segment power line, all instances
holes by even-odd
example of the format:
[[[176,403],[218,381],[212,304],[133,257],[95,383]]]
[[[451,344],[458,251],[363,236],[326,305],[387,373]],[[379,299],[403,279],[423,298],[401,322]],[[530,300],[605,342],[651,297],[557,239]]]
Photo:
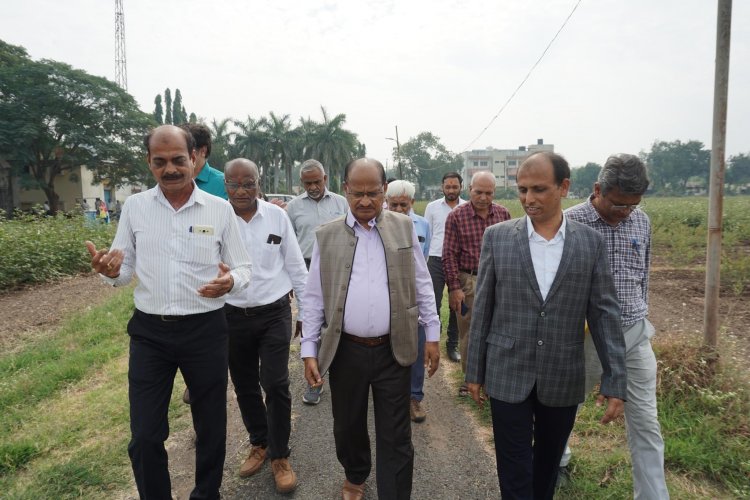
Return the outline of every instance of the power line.
[[[548,51],[568,22],[580,4],[582,0],[578,0],[576,4],[548,44],[540,56],[533,65],[523,79],[497,113],[483,129],[462,151],[468,151],[471,146],[482,136],[495,121],[508,105],[517,93],[529,78],[532,73],[544,57]]]

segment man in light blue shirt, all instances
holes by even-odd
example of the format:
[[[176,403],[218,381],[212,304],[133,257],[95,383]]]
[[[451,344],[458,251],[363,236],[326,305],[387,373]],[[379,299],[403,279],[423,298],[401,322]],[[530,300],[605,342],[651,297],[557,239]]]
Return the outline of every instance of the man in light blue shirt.
[[[411,216],[415,229],[425,260],[429,255],[431,235],[430,225],[425,218],[414,213],[413,207],[415,192],[415,187],[413,183],[401,180],[396,180],[389,183],[386,194],[386,200],[389,210]],[[411,368],[411,392],[410,415],[412,421],[419,423],[426,419],[426,414],[421,405],[424,395],[423,389],[424,381],[424,359],[420,356]],[[419,324],[418,329],[418,353],[424,353],[425,333],[424,328]]]

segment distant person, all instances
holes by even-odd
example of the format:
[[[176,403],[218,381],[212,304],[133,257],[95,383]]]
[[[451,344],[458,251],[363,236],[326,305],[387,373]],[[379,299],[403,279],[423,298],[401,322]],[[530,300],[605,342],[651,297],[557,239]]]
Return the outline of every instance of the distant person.
[[[255,265],[251,286],[241,292],[228,294],[225,309],[229,331],[229,367],[244,425],[250,437],[251,451],[239,470],[240,477],[248,477],[259,471],[266,459],[270,460],[277,491],[284,493],[292,492],[297,486],[297,477],[289,462],[290,450],[288,445],[291,429],[291,399],[288,367],[290,342],[292,335],[292,320],[289,291],[294,289],[299,310],[296,332],[300,331],[303,312],[301,296],[307,277],[307,270],[291,224],[283,209],[257,198],[260,176],[256,165],[247,159],[236,159],[227,163],[225,169],[225,183],[230,202],[233,207],[248,252]]]
[[[212,148],[212,142],[210,129],[203,124],[193,123],[184,123],[179,126],[189,132],[195,139],[196,156],[195,167],[195,182],[198,188],[211,194],[222,198],[227,199],[227,194],[224,185],[224,173],[210,166],[208,162]]]
[[[559,462],[575,419],[577,405],[585,399],[583,331],[587,321],[604,370],[601,380],[601,394],[609,398],[602,424],[610,422],[622,413],[626,390],[625,349],[615,288],[608,268],[606,242],[597,232],[564,216],[560,200],[568,194],[570,171],[566,160],[556,153],[540,152],[526,158],[517,172],[517,188],[526,216],[489,227],[484,233],[469,341],[465,380],[473,399],[482,406],[484,399],[481,389],[489,396],[501,497],[505,499],[553,499]]]
[[[84,198],[82,198],[81,203],[81,209],[85,212],[90,210],[90,207],[86,199]]]
[[[383,165],[376,160],[361,158],[346,165],[344,175],[349,210],[347,214],[323,225],[317,232],[304,299],[305,308],[301,353],[305,366],[305,377],[311,386],[320,386],[324,374],[329,371],[334,434],[337,456],[347,476],[341,491],[343,499],[361,499],[364,494],[364,484],[371,471],[371,452],[367,421],[369,393],[372,388],[375,409],[376,473],[378,497],[384,499],[410,498],[414,461],[409,408],[411,367],[422,354],[418,352],[417,324],[422,324],[426,333],[425,361],[432,377],[439,364],[439,320],[436,314],[432,286],[413,222],[408,216],[381,209],[387,184]]]
[[[458,206],[467,202],[460,197],[463,181],[461,175],[456,172],[449,172],[443,175],[441,187],[443,193],[443,197],[428,204],[424,213],[424,217],[430,225],[431,233],[428,266],[433,284],[438,315],[440,316],[441,312],[442,300],[446,282],[444,275],[442,261],[442,253],[445,230],[445,222],[450,212]],[[459,339],[456,312],[449,308],[449,318],[447,328],[446,348],[449,359],[454,362],[458,362],[462,359],[459,350]]]
[[[95,205],[97,212],[96,217],[102,222],[109,223],[109,213],[107,205],[104,201],[99,198],[96,198]]]
[[[622,312],[622,327],[626,346],[625,359],[627,370],[627,398],[624,411],[632,464],[634,496],[636,500],[669,499],[664,473],[664,443],[658,422],[656,389],[657,379],[657,364],[650,340],[656,331],[648,318],[648,292],[651,251],[651,226],[647,214],[638,207],[649,185],[649,181],[646,167],[636,155],[621,154],[608,158],[595,183],[593,193],[588,200],[565,211],[568,220],[580,222],[602,234],[606,243],[608,260]],[[586,356],[594,359],[596,354],[591,343],[586,342]]]
[[[101,274],[105,282],[114,286],[125,286],[136,274],[139,280],[134,293],[135,311],[128,325],[130,344],[128,373],[131,438],[128,448],[139,496],[143,498],[171,498],[172,492],[164,441],[168,438],[168,411],[176,370],[180,370],[192,395],[191,410],[196,437],[195,485],[190,498],[219,498],[225,456],[227,414],[226,410],[228,334],[224,310],[225,296],[231,290],[237,292],[246,288],[250,280],[251,265],[231,206],[225,201],[196,189],[193,176],[195,154],[192,136],[184,130],[169,124],[152,129],[145,139],[149,167],[157,183],[156,187],[129,197],[123,206],[123,211],[111,249],[97,250],[92,242],[85,242],[92,257],[92,268]]]
[[[417,215],[413,210],[415,187],[413,183],[401,180],[395,180],[387,185],[386,200],[389,210],[407,215],[412,219],[419,243],[426,260],[429,252],[431,237],[430,226],[424,217]],[[426,338],[423,326],[418,325],[418,358],[411,368],[411,392],[410,413],[411,421],[419,423],[426,419],[426,414],[421,404],[424,398],[423,388],[425,367],[424,362],[424,347]]]
[[[451,211],[446,218],[443,246],[442,262],[445,279],[449,292],[449,305],[456,315],[459,334],[459,343],[462,371],[466,371],[466,352],[475,294],[475,288],[483,234],[488,227],[511,218],[507,208],[493,203],[496,183],[494,175],[487,171],[474,173],[469,186],[469,202],[461,205]],[[463,383],[459,390],[459,396],[468,396],[467,386]]]
[[[344,197],[332,192],[327,189],[327,183],[328,179],[323,165],[319,161],[312,159],[308,159],[300,166],[300,183],[303,188],[304,192],[290,201],[286,207],[287,213],[291,221],[306,264],[309,269],[315,237],[315,230],[324,223],[346,214],[348,210],[348,204]],[[303,395],[303,402],[310,405],[315,405],[319,403],[323,388],[322,384],[316,387],[308,386]]]

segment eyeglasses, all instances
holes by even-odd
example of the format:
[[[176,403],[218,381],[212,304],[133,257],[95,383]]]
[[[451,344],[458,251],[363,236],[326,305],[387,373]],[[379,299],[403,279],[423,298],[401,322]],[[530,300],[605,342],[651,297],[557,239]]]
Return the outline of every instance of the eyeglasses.
[[[643,205],[639,204],[621,205],[617,205],[613,204],[612,207],[613,210],[624,211],[626,210],[633,211],[637,209]]]
[[[228,190],[235,191],[239,189],[240,187],[246,190],[253,190],[257,188],[257,183],[255,182],[242,183],[242,184],[235,182],[225,181],[225,185]]]
[[[351,191],[347,192],[348,196],[355,200],[360,200],[366,197],[370,199],[374,199],[380,197],[385,193],[382,189],[378,191],[368,192],[359,192]]]

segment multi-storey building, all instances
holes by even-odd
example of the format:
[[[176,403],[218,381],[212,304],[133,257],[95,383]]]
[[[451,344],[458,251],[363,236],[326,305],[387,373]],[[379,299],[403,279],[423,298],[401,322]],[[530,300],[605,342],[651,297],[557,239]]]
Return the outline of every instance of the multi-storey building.
[[[467,185],[470,181],[472,175],[480,171],[491,171],[496,179],[496,184],[498,189],[515,187],[517,169],[526,157],[538,151],[554,151],[554,145],[544,143],[543,139],[538,139],[536,144],[525,146],[520,146],[516,149],[498,149],[491,147],[480,150],[473,150],[462,153],[463,163],[462,175]]]

